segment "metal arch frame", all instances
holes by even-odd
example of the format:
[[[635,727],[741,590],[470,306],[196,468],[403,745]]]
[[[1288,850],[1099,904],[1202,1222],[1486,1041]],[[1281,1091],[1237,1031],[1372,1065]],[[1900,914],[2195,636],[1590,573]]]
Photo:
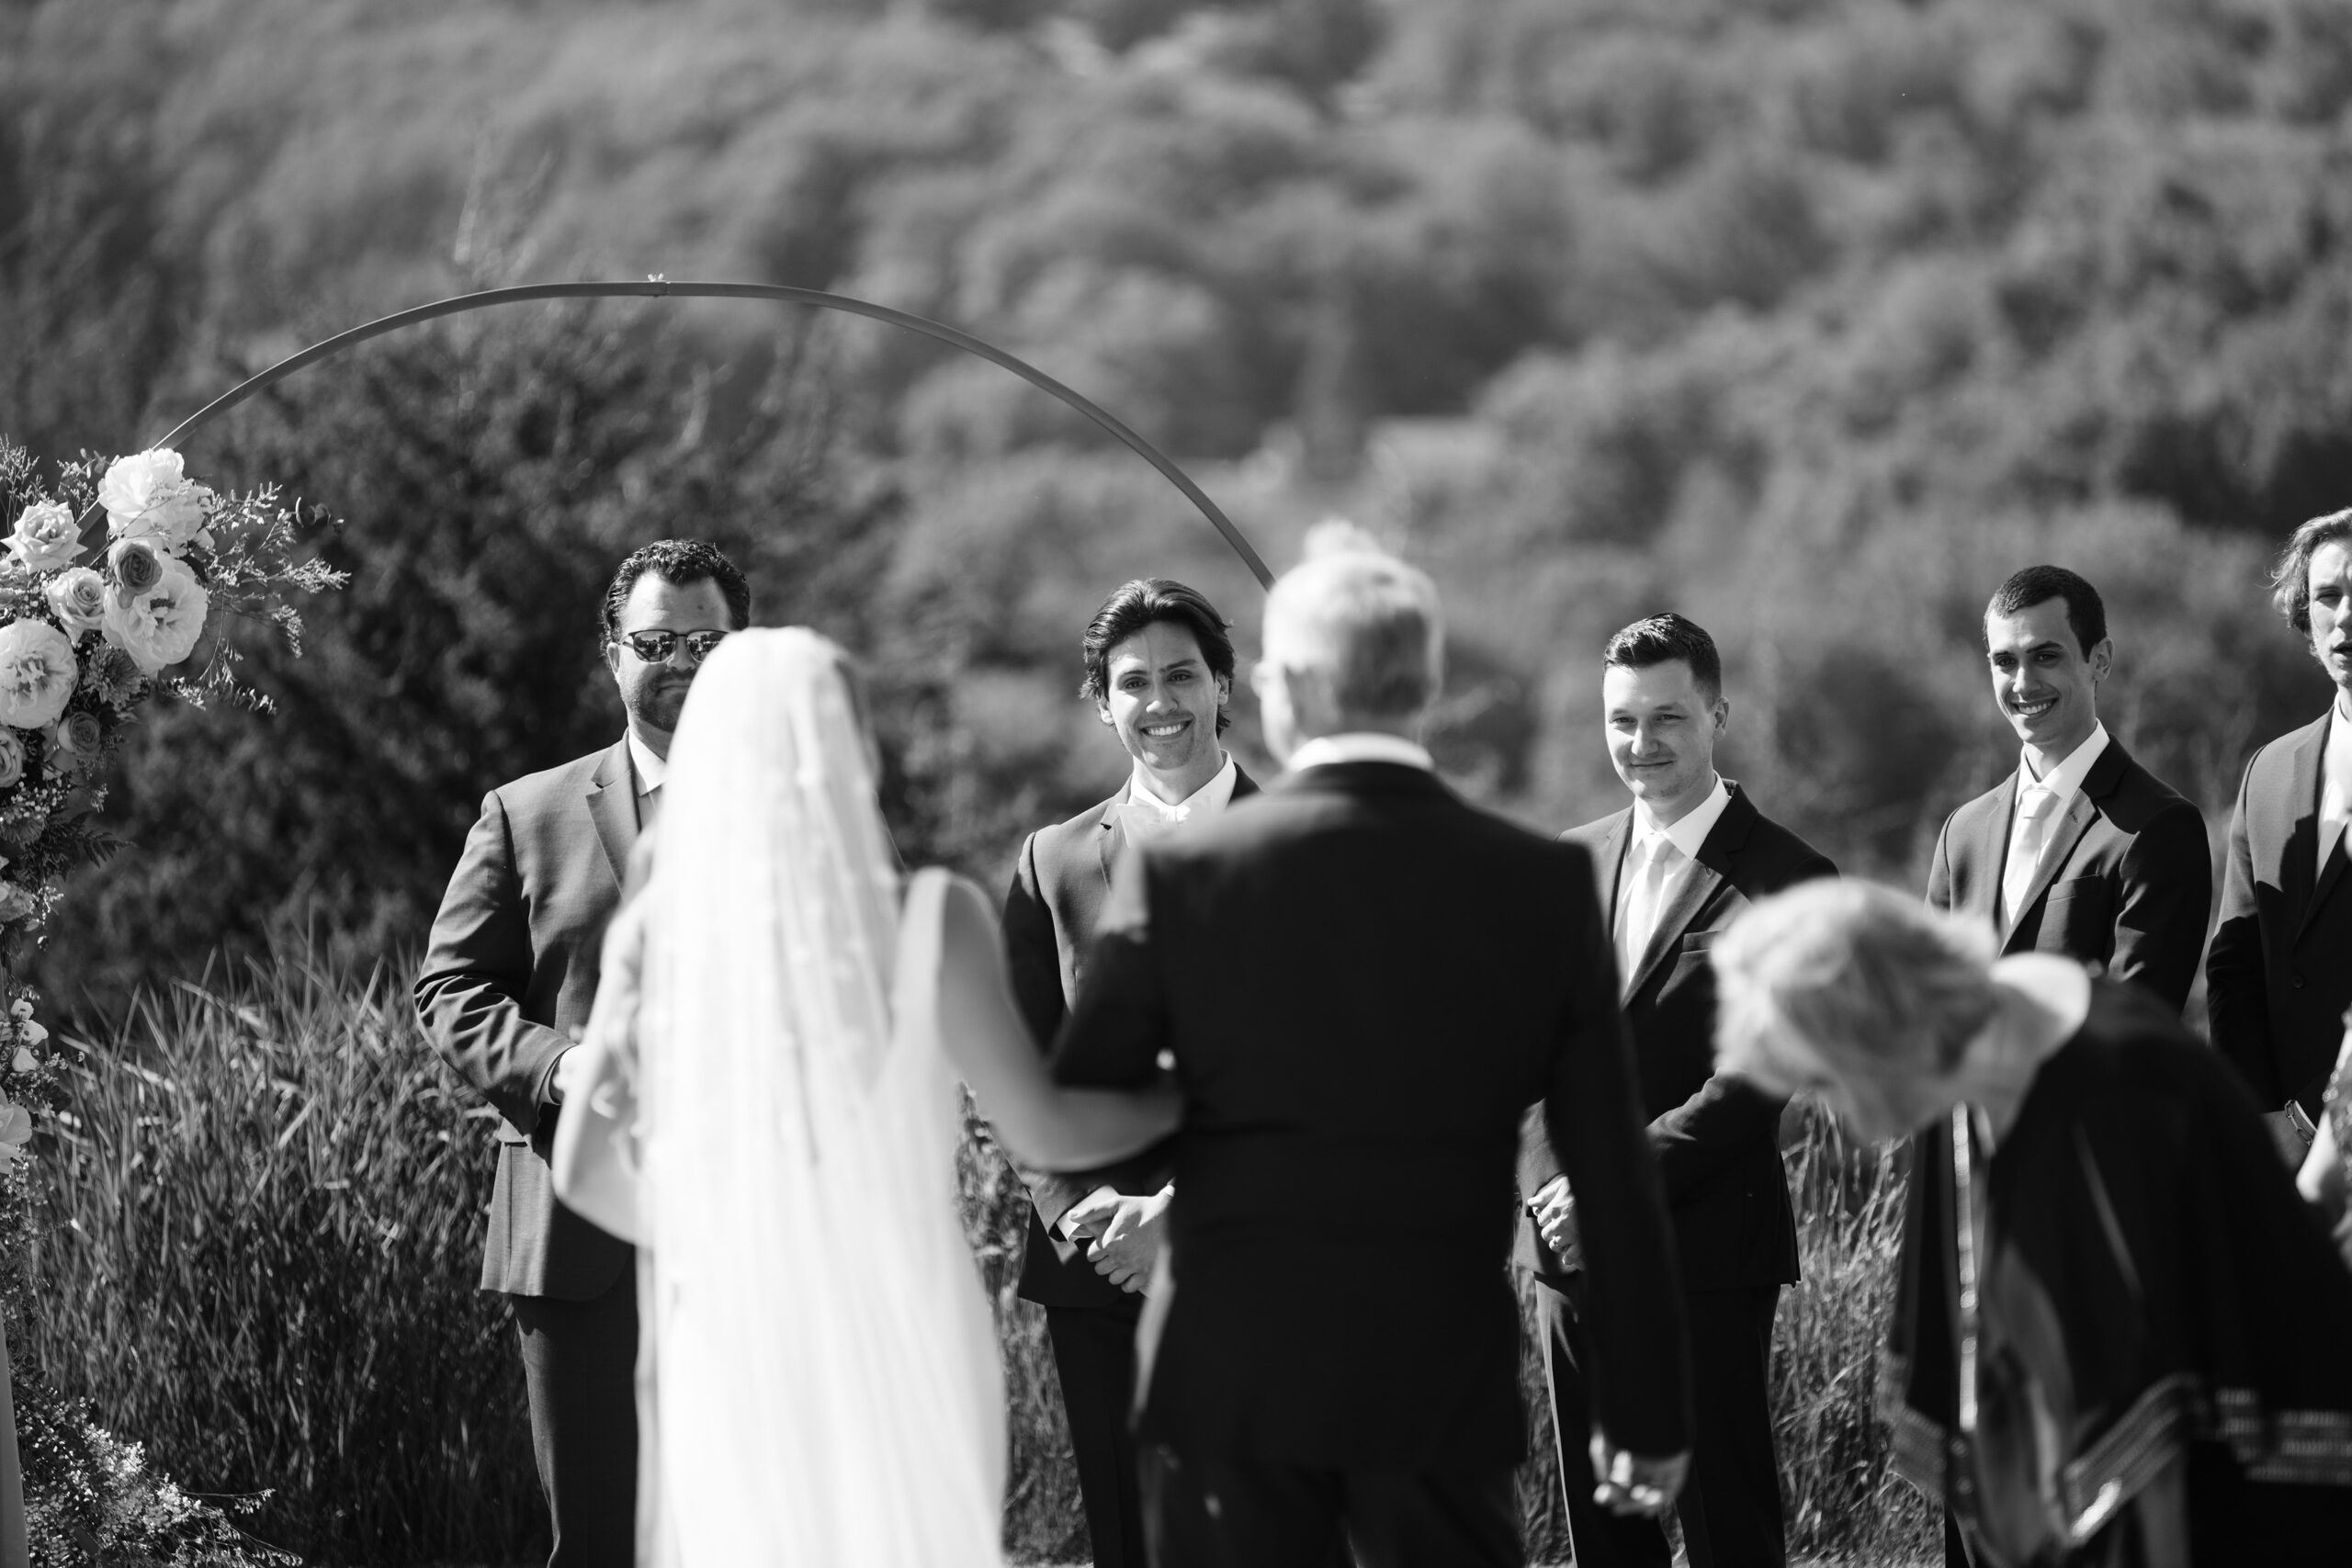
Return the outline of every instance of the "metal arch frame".
[[[657,276],[642,281],[526,285],[460,295],[388,315],[344,332],[284,358],[212,400],[152,445],[166,447],[256,393],[302,369],[366,341],[409,325],[497,305],[564,299],[675,298],[774,299],[863,316],[910,330],[995,364],[1074,409],[1148,461],[1196,507],[1239,557],[1263,588],[1272,588],[1272,573],[1245,536],[1177,464],[1135,431],[1089,399],[1019,358],[958,329],[903,310],[843,295],[797,287],[745,283],[672,282]]]

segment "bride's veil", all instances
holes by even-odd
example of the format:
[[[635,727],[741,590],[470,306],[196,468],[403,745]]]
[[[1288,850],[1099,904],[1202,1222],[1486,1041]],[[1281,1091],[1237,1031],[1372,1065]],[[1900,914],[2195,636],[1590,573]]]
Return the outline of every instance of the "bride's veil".
[[[672,748],[649,899],[639,1117],[645,1142],[647,1258],[640,1274],[651,1378],[643,1393],[654,1558],[691,1564],[951,1564],[997,1562],[1003,1412],[994,1334],[955,1210],[954,1156],[958,1126],[954,1084],[932,1038],[930,975],[899,973],[899,868],[876,806],[869,737],[839,649],[813,632],[745,631],[721,644],[697,676]],[[935,971],[935,948],[907,966]]]

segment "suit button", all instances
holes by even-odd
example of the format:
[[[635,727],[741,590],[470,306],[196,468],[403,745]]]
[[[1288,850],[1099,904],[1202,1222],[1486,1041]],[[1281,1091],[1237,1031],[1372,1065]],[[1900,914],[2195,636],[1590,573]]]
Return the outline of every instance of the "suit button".
[[[2304,976],[2300,972],[2290,972],[2290,986],[2294,988],[2302,988],[2305,984]]]

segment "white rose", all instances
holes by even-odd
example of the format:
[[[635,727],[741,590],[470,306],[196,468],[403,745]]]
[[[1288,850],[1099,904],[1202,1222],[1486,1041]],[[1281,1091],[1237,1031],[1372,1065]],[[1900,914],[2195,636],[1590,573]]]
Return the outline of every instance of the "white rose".
[[[38,572],[68,566],[84,552],[74,513],[63,502],[44,502],[28,508],[18,518],[8,542],[9,553],[29,571]]]
[[[51,608],[73,637],[98,627],[104,620],[105,581],[95,570],[76,566],[60,572],[45,584],[44,592]]]
[[[176,551],[204,529],[210,491],[184,479],[182,456],[168,449],[158,448],[117,459],[102,479],[96,498],[108,515],[110,538],[149,534],[159,537],[166,548]]]
[[[151,677],[188,657],[203,630],[209,608],[209,595],[187,567],[175,558],[164,557],[159,580],[142,592],[108,594],[106,604],[104,632],[107,640],[129,654],[142,672]],[[5,662],[0,662],[0,676],[5,676]]]
[[[62,713],[79,675],[71,639],[46,621],[21,619],[0,626],[0,723],[22,729],[39,729],[55,722]]]
[[[0,1100],[0,1173],[5,1173],[24,1153],[35,1130],[29,1111],[20,1105]]]

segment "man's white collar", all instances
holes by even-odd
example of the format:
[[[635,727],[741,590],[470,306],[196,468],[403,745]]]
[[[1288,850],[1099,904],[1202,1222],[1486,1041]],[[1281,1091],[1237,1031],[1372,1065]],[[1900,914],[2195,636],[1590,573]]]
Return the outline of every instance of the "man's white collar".
[[[1221,769],[1208,781],[1182,801],[1171,805],[1162,800],[1148,788],[1148,775],[1139,761],[1131,774],[1127,795],[1128,802],[1140,809],[1153,811],[1167,821],[1183,821],[1194,816],[1212,817],[1221,812],[1230,802],[1238,778],[1238,766],[1229,753],[1224,753]]]
[[[2037,782],[2021,749],[2018,774],[2019,795],[2037,786],[2052,794],[2057,809],[2064,810],[2080,788],[2085,777],[2109,745],[2109,738],[2102,723],[2095,723],[2093,732],[2045,776]]]
[[[1659,826],[1645,802],[1636,799],[1633,814],[1634,839],[1644,843],[1661,838],[1670,840],[1686,858],[1695,861],[1702,846],[1729,804],[1728,786],[1718,773],[1708,795],[1699,805],[1669,825]]]
[[[666,759],[657,754],[631,729],[625,735],[636,774],[638,794],[643,796],[662,787],[666,781],[668,767]]]
[[[1426,748],[1400,736],[1384,732],[1351,732],[1311,738],[1295,748],[1286,761],[1287,770],[1295,773],[1314,767],[1348,762],[1375,761],[1399,764],[1434,772],[1434,762]]]

